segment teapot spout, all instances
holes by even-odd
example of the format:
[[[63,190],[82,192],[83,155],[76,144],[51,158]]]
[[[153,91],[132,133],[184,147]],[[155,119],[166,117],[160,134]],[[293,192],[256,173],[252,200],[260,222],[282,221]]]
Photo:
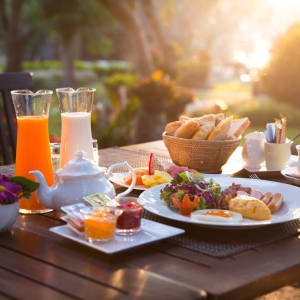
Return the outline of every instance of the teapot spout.
[[[39,171],[38,170],[35,170],[28,172],[33,175],[39,183],[40,184],[38,189],[37,191],[37,195],[39,200],[42,205],[48,208],[52,208],[53,205],[52,200],[52,190],[47,184],[43,174]]]

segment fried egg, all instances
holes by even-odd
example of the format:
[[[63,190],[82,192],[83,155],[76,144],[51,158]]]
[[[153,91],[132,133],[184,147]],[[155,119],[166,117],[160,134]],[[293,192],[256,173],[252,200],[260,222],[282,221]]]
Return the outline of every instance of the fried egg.
[[[227,210],[217,209],[205,209],[203,210],[199,210],[195,211],[191,214],[191,218],[195,220],[203,221],[208,222],[214,222],[233,223],[237,223],[242,221],[243,219],[242,215],[239,213]]]

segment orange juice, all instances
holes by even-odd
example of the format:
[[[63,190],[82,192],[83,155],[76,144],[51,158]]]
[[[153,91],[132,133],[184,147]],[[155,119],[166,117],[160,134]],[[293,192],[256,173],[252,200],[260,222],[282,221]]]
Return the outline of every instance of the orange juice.
[[[51,159],[48,126],[48,115],[42,115],[38,116],[27,116],[17,117],[17,144],[16,159],[15,176],[24,176],[32,180],[36,179],[29,173],[30,170],[40,170],[44,175],[48,185],[51,186],[54,182],[54,177]],[[28,199],[24,198],[20,199],[20,212],[25,213],[45,212],[47,209],[40,204],[35,193],[33,193],[33,199]]]

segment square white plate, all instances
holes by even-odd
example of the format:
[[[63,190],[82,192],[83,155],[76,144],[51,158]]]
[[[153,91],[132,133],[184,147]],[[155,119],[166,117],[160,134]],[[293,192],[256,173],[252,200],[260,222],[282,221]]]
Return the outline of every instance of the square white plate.
[[[57,226],[50,228],[50,231],[59,235],[100,251],[108,254],[112,254],[123,251],[128,250],[132,248],[150,243],[161,240],[178,235],[184,233],[184,230],[145,219],[142,219],[142,230],[138,233],[134,235],[128,236],[123,236],[115,235],[115,239],[107,242],[98,242],[94,244],[89,242],[83,237],[80,236],[69,228],[68,225]]]

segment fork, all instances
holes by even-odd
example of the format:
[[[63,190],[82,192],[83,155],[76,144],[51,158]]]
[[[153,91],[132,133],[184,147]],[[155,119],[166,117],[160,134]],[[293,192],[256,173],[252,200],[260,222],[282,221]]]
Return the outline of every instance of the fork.
[[[256,175],[258,174],[253,173],[255,174],[251,174],[250,173],[249,178],[258,180],[262,180]]]

